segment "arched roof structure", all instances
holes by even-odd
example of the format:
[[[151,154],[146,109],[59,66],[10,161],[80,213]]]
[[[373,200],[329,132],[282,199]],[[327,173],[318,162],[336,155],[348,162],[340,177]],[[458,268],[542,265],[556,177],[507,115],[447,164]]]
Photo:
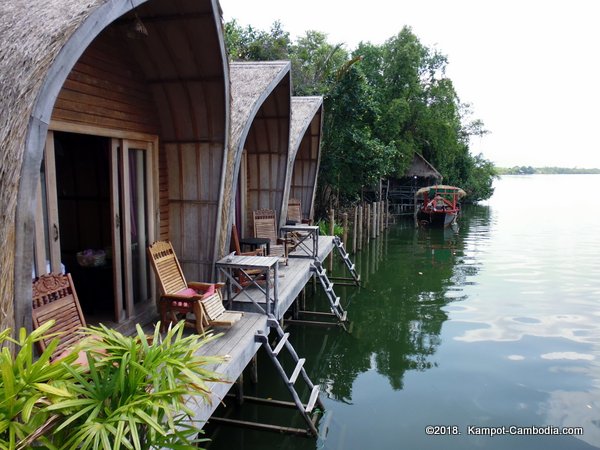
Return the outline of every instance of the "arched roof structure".
[[[145,123],[159,138],[162,165],[185,167],[187,174],[169,169],[163,189],[169,190],[161,199],[161,216],[168,217],[167,209],[178,206],[169,216],[206,206],[200,214],[214,215],[213,223],[203,235],[209,238],[207,246],[196,241],[178,242],[179,249],[198,254],[187,262],[191,273],[210,273],[217,248],[215,239],[221,215],[219,200],[222,193],[229,124],[229,83],[218,0],[14,0],[0,5],[0,148],[0,206],[2,210],[0,225],[0,328],[14,325],[30,327],[31,289],[32,246],[35,194],[46,136],[52,120],[99,129],[110,120],[112,132],[134,132],[126,114],[98,98],[90,103],[94,108],[83,108],[69,116],[66,95],[77,81],[72,78],[74,69],[88,50],[101,45],[113,46],[115,52],[127,51],[133,71],[140,74],[153,104],[147,118],[140,117],[137,123]],[[108,51],[109,60],[97,57],[93,75],[89,79],[99,91],[112,92],[109,85],[123,86],[110,77],[114,66]],[[160,235],[199,236],[199,231],[191,220],[183,220],[175,231],[172,225]],[[207,162],[214,176],[204,183],[190,184],[183,180],[188,176],[199,178]],[[70,105],[76,108],[79,97]]]
[[[246,150],[246,187],[247,202],[243,214],[250,215],[254,209],[266,208],[276,210],[280,217],[285,217],[285,192],[289,143],[291,83],[290,73],[291,65],[289,61],[273,61],[269,62],[238,62],[230,64],[231,94],[231,124],[230,147],[224,203],[220,245],[222,253],[226,252],[231,230],[244,150]],[[247,219],[248,226],[252,223]]]
[[[290,139],[289,180],[288,197],[300,200],[303,218],[313,219],[314,201],[316,193],[318,171],[320,162],[323,113],[323,98],[319,96],[311,97],[292,97],[291,109],[292,115]]]

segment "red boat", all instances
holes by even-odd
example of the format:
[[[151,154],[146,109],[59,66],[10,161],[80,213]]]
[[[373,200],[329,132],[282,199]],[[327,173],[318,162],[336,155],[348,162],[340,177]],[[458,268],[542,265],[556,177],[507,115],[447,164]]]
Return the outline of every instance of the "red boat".
[[[460,210],[460,199],[466,196],[465,191],[457,187],[445,185],[434,185],[419,189],[415,195],[415,219],[418,226],[425,226],[446,227],[455,223]]]

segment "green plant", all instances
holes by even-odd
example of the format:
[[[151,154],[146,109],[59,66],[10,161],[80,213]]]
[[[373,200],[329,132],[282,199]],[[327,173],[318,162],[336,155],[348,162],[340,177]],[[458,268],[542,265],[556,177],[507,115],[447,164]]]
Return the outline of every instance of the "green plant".
[[[321,235],[326,235],[326,236],[330,235],[330,225],[329,221],[325,221],[321,220],[322,221],[318,221],[316,225],[319,226],[319,230]],[[334,223],[334,235],[340,237],[342,236],[344,232],[344,228],[340,224]]]
[[[206,440],[197,438],[200,432],[193,422],[193,412],[185,405],[191,397],[198,397],[200,401],[209,401],[209,382],[221,381],[217,374],[206,369],[208,365],[223,360],[219,357],[198,356],[198,350],[213,338],[196,335],[183,336],[184,323],[180,322],[163,336],[157,323],[153,336],[146,336],[139,325],[135,336],[127,336],[102,326],[82,330],[84,337],[71,353],[59,361],[52,362],[51,358],[58,343],[55,338],[37,360],[34,356],[34,346],[51,328],[54,322],[49,322],[29,335],[22,329],[17,340],[11,338],[10,328],[0,333],[0,450],[18,450],[32,447],[51,450],[76,449],[128,449],[143,450],[152,448],[197,449],[196,444]],[[82,366],[75,363],[82,351],[89,364]],[[10,342],[18,349],[15,356],[6,346]]]
[[[17,339],[10,338],[12,329],[6,329],[0,332],[0,394],[0,450],[27,448],[34,441],[42,436],[57,423],[59,416],[48,411],[46,407],[56,401],[74,397],[69,387],[74,382],[74,376],[81,368],[68,369],[68,365],[76,358],[76,354],[67,356],[62,363],[51,363],[50,359],[58,343],[56,339],[51,342],[38,359],[34,358],[34,347],[51,328],[53,323],[49,322],[28,335],[22,328]],[[7,344],[14,344],[16,352],[13,356]]]
[[[88,354],[89,372],[84,374],[72,367],[67,368],[77,382],[71,388],[77,398],[63,399],[47,407],[49,412],[62,414],[64,419],[53,431],[53,441],[62,449],[118,449],[123,448],[139,450],[153,448],[196,449],[195,444],[203,440],[196,438],[200,431],[193,425],[193,413],[185,404],[189,397],[198,396],[204,401],[208,401],[210,392],[207,383],[213,381],[222,381],[216,374],[206,369],[206,365],[223,360],[219,357],[197,356],[198,350],[212,338],[204,338],[197,335],[183,336],[184,323],[180,322],[162,337],[157,324],[153,336],[148,338],[138,325],[136,336],[129,337],[103,326],[92,327],[85,332],[92,338],[83,341],[80,349]]]

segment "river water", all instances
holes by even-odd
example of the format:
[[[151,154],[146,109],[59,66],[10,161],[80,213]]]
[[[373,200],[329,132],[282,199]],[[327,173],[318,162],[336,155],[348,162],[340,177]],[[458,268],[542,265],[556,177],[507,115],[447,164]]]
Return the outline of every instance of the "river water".
[[[291,340],[301,356],[307,356],[306,367],[313,381],[324,386],[322,397],[327,412],[320,425],[321,436],[317,440],[225,427],[209,428],[210,449],[432,449],[600,449],[600,213],[594,194],[600,183],[599,175],[534,175],[530,176],[505,176],[495,182],[495,195],[483,205],[465,206],[457,230],[415,230],[410,222],[397,224],[354,257],[365,282],[360,289],[350,287],[336,289],[345,301],[353,326],[351,334],[336,327],[291,326]],[[267,360],[260,355],[260,385],[247,385],[245,394],[290,399]],[[247,403],[232,416],[298,427],[304,426],[292,412],[272,411],[270,407],[253,407]],[[582,436],[544,435],[564,427],[583,427]],[[539,433],[535,436],[473,434],[496,431],[519,431]],[[426,428],[430,425],[445,435],[427,435]],[[318,293],[313,302],[324,301]]]

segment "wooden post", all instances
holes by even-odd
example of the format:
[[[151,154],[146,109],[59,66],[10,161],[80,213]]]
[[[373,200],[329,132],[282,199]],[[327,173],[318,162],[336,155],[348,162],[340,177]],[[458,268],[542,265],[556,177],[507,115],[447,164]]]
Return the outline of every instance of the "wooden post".
[[[353,231],[353,238],[352,253],[355,254],[357,250],[357,230],[358,210],[358,206],[355,206],[354,210]]]
[[[384,223],[386,211],[385,208],[385,201],[380,201],[380,234],[382,234],[384,230]]]
[[[363,224],[364,218],[363,207],[361,204],[358,208],[358,236],[357,245],[358,245],[357,249],[358,251],[362,250],[363,234]]]
[[[236,396],[237,404],[241,406],[244,402],[243,387],[243,372],[238,378],[236,382],[236,387],[237,387],[236,392]]]
[[[389,199],[390,198],[386,199],[386,207],[385,224],[385,229],[389,229]]]
[[[250,361],[250,381],[252,381],[252,383],[257,384],[258,382],[258,353],[257,354],[256,352]]]
[[[366,243],[370,243],[369,242],[371,238],[371,205],[367,202],[366,209],[366,218],[365,216],[367,226],[366,235]]]
[[[378,201],[377,204],[377,218],[376,222],[377,236],[381,235],[380,234],[380,224],[381,210],[382,212],[381,206],[381,202]]]
[[[348,228],[348,214],[349,213],[345,212],[342,214],[342,218],[343,234],[343,243],[345,248],[347,248]]]
[[[330,218],[329,216],[330,224],[330,235],[334,237],[335,214],[334,209],[330,209]],[[333,269],[333,252],[331,252],[328,259],[328,267],[329,273],[332,273]]]
[[[329,216],[329,223],[330,227],[329,228],[331,237],[332,236],[334,236],[335,215],[334,210],[334,209],[330,209]]]
[[[377,204],[375,201],[373,204],[372,227],[372,237],[374,240],[377,236]]]

